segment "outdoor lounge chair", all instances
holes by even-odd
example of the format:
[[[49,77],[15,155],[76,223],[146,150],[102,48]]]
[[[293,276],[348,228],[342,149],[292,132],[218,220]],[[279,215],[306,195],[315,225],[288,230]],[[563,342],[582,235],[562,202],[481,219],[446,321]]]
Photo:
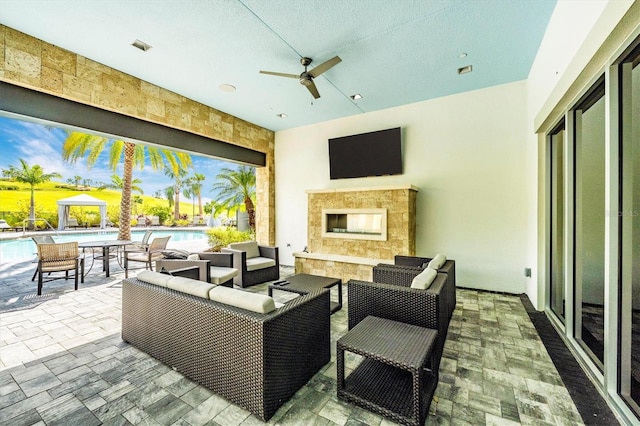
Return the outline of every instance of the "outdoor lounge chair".
[[[44,273],[65,272],[65,279],[69,279],[69,271],[74,271],[75,290],[78,290],[78,281],[79,277],[84,283],[84,263],[83,259],[79,254],[77,242],[66,242],[68,243],[37,244],[38,254],[38,266],[37,270],[38,280],[37,295],[41,295],[43,284],[44,283],[43,276]],[[63,277],[59,277],[46,280],[49,281]]]
[[[140,262],[145,264],[145,268],[148,269],[153,270],[153,263],[156,261],[164,258],[163,250],[165,250],[167,243],[171,236],[170,236],[153,239],[151,243],[146,251],[124,251],[124,260],[125,278],[128,278],[129,266],[129,262]]]
[[[76,229],[83,226],[79,224],[76,218],[70,217],[67,221],[67,228],[72,228]]]
[[[279,264],[278,247],[261,246],[255,241],[248,241],[244,242],[229,244],[229,248],[222,248],[220,252],[233,254],[233,268],[238,269],[238,274],[233,280],[234,284],[242,287],[246,287],[270,281],[279,279]]]
[[[3,233],[6,230],[12,230],[13,228],[9,225],[8,224],[5,220],[0,220],[0,229]]]
[[[413,271],[403,270],[396,268],[392,271],[387,271],[386,277],[382,277],[374,271],[373,282],[353,280],[348,281],[349,296],[348,327],[352,328],[369,315],[433,329],[439,331],[433,350],[435,363],[434,370],[437,371],[442,354],[450,319],[448,303],[452,300],[449,292],[455,292],[455,288],[450,287],[446,274],[437,273],[436,277],[428,288],[424,290],[411,287],[413,279],[422,271],[417,268]],[[388,282],[380,282],[384,278]]]

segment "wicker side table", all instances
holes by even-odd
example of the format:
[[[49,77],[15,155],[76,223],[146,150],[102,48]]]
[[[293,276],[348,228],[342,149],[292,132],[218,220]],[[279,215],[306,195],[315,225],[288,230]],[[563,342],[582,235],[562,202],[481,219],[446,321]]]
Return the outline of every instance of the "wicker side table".
[[[337,341],[337,390],[338,398],[356,404],[385,416],[399,423],[410,425],[423,425],[424,421],[438,381],[438,373],[430,370],[431,362],[431,350],[437,335],[437,331],[425,328],[376,317],[368,316]],[[360,355],[366,359],[346,378],[344,372],[344,350]]]

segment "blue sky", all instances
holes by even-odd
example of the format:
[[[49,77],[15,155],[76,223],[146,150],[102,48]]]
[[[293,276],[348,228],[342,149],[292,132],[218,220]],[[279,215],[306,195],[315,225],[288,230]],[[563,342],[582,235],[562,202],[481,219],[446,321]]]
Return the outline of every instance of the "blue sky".
[[[108,168],[108,148],[101,156],[93,167],[89,170],[85,159],[78,160],[75,164],[70,164],[63,161],[62,154],[62,148],[66,135],[65,131],[61,128],[48,127],[40,124],[0,116],[0,169],[5,169],[12,165],[18,166],[20,158],[25,160],[29,165],[39,164],[46,173],[59,172],[63,177],[60,182],[66,182],[68,178],[78,175],[96,182],[111,182],[112,171]],[[236,164],[195,155],[191,155],[193,166],[189,171],[189,176],[196,172],[204,174],[207,178],[203,184],[202,196],[204,201],[209,201],[214,195],[209,191],[214,182],[214,178],[223,167],[237,168]],[[172,184],[172,180],[165,176],[162,171],[154,171],[149,164],[142,170],[134,169],[133,176],[141,180],[141,185],[145,195],[153,196],[157,190],[162,190]],[[122,177],[122,166],[120,165],[115,173]]]

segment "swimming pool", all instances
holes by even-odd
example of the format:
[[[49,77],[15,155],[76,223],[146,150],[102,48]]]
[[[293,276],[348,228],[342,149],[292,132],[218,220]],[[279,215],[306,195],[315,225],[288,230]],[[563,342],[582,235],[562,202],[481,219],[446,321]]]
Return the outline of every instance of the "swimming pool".
[[[23,237],[16,239],[6,240],[0,241],[0,262],[4,263],[7,262],[33,258],[37,250],[34,241],[29,237]],[[117,231],[102,231],[104,232],[86,233],[70,233],[66,232],[59,235],[52,235],[56,242],[61,242],[76,241],[81,242],[101,240],[113,240],[117,239]],[[153,230],[151,238],[171,236],[170,242],[181,241],[200,240],[208,238],[204,231],[184,230]],[[132,240],[137,241],[141,240],[145,231],[132,231]]]

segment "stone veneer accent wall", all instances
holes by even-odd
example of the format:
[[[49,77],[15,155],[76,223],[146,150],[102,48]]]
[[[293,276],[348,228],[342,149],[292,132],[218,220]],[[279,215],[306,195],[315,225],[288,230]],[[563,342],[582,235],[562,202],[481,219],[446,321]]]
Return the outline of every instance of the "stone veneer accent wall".
[[[266,153],[266,167],[257,168],[257,186],[256,239],[263,244],[275,245],[275,185],[274,162],[274,132],[245,121],[149,83],[8,27],[0,25],[0,80],[107,110],[175,128]]]
[[[312,253],[324,253],[328,254],[377,259],[393,259],[395,254],[415,255],[416,199],[417,187],[405,187],[348,189],[339,189],[327,191],[308,191],[308,250]],[[378,208],[387,209],[387,241],[356,240],[345,238],[322,238],[322,209],[370,209]]]

